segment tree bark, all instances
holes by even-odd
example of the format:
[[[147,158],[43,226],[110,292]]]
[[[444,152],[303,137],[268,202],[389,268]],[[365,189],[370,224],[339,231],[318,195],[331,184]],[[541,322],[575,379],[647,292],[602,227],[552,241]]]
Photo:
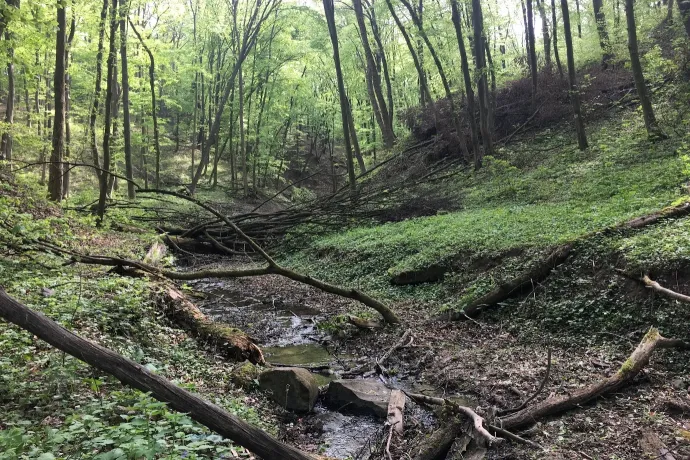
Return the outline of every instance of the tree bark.
[[[563,78],[564,74],[560,58],[558,46],[558,24],[557,20],[555,0],[551,0],[552,20],[553,27],[552,28],[552,32],[554,52],[554,57],[556,62],[560,77]]]
[[[545,66],[550,73],[552,71],[551,48],[551,38],[549,30],[549,26],[547,17],[546,13],[545,0],[536,0],[542,24],[542,34],[544,50]],[[554,28],[556,26],[554,22]]]
[[[457,0],[451,0],[452,20],[455,29],[461,61],[461,67],[467,104],[468,119],[470,125],[472,148],[475,159],[475,164],[481,164],[481,154],[479,144],[479,128],[477,124],[476,113],[475,98],[464,39],[462,31],[460,12],[458,5]]]
[[[690,38],[690,0],[678,0],[677,3],[679,12],[684,25],[685,31],[686,29],[686,33]]]
[[[149,81],[151,100],[152,120],[153,118],[155,161],[155,179],[156,187],[159,187],[160,181],[160,161],[161,157],[160,142],[160,137],[158,121],[156,96],[155,85],[155,62],[153,54],[130,19],[129,23],[133,31],[141,43],[149,58]]]
[[[561,0],[561,6],[563,18],[567,57],[570,96],[575,116],[575,120],[579,149],[584,150],[588,148],[588,144],[582,115],[579,88],[578,89],[575,67],[569,11],[567,0]]]
[[[98,45],[98,50],[96,58],[96,76],[95,87],[89,122],[89,137],[92,161],[96,168],[94,168],[99,184],[99,189],[104,186],[100,183],[106,179],[101,169],[100,159],[97,144],[97,140],[96,123],[99,110],[102,82],[102,68],[104,47],[105,27],[107,16],[109,0],[103,0],[100,19]]]
[[[372,52],[364,19],[364,14],[361,0],[352,0],[366,60],[366,77],[369,81],[373,91],[371,102],[377,122],[381,130],[384,141],[384,145],[388,148],[392,147],[395,141],[395,137],[391,123],[391,119],[386,101],[383,95],[381,76],[379,72]]]
[[[100,189],[97,213],[98,224],[102,224],[106,208],[106,200],[109,192],[109,188],[111,161],[111,154],[110,150],[112,138],[111,133],[112,107],[115,94],[114,81],[116,77],[115,72],[116,46],[116,38],[118,26],[117,15],[118,0],[112,0],[110,8],[109,49],[107,61],[106,97],[104,106],[105,114],[103,142],[103,162],[102,166],[103,172],[103,179],[100,183]]]
[[[536,52],[536,42],[534,28],[534,16],[532,0],[526,0],[527,27],[528,41],[528,58],[530,63],[530,67],[532,86],[532,103],[536,103],[536,96],[538,88],[538,72]]]
[[[57,11],[57,20],[58,28],[56,34],[56,60],[54,78],[54,102],[55,108],[53,128],[51,160],[49,171],[49,177],[48,186],[49,196],[52,201],[61,201],[63,197],[63,159],[64,151],[65,95],[65,62],[66,40],[66,14],[64,5],[59,4]]]
[[[342,127],[346,153],[347,166],[350,190],[352,195],[356,195],[357,191],[355,175],[353,153],[351,141],[350,126],[351,112],[345,89],[341,66],[337,33],[333,0],[323,0],[323,3],[331,41],[333,50],[333,56],[336,73],[337,83],[341,109]]]
[[[481,4],[480,0],[472,0],[472,10],[474,34],[475,64],[479,78],[477,83],[478,91],[480,118],[480,127],[484,151],[484,155],[493,155],[493,145],[492,134],[490,130],[490,106],[488,86],[487,73],[483,34],[484,25]],[[481,167],[482,157],[475,157],[475,170]]]
[[[628,35],[628,46],[636,89],[641,105],[646,128],[649,138],[655,139],[666,137],[658,125],[647,89],[642,67],[639,55],[634,8],[634,0],[625,0],[625,10]]]
[[[121,63],[121,74],[122,90],[123,112],[124,153],[125,165],[125,175],[128,179],[127,188],[129,199],[135,199],[135,188],[133,180],[133,166],[131,140],[131,127],[130,112],[129,89],[128,59],[127,52],[127,20],[129,16],[128,6],[125,0],[120,0],[120,21],[119,21],[121,45],[120,49]]]
[[[24,329],[57,348],[96,368],[113,376],[123,383],[144,392],[148,392],[159,401],[167,403],[172,409],[188,414],[194,420],[262,457],[269,459],[312,460],[316,458],[280,442],[261,430],[247,423],[219,407],[175,385],[166,379],[150,371],[145,367],[106,348],[79,337],[45,316],[22,305],[10,297],[0,287],[0,317]]]
[[[593,0],[593,6],[595,18],[597,26],[597,31],[599,36],[600,46],[602,50],[602,68],[607,69],[611,64],[614,56],[612,51],[605,14],[603,10],[603,0]]]

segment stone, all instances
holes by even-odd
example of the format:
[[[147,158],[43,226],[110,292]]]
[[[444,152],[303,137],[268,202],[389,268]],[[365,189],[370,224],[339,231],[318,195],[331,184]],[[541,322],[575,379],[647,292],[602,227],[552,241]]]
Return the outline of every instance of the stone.
[[[339,410],[377,416],[381,418],[387,418],[388,403],[391,391],[377,380],[341,380],[333,380],[329,385],[326,395],[326,401],[330,406]]]
[[[245,359],[244,363],[233,369],[230,379],[235,385],[246,390],[255,388],[256,382],[259,376],[259,368],[249,361]]]
[[[318,384],[315,378],[308,370],[301,368],[283,367],[285,368],[275,368],[264,371],[259,376],[259,385],[260,389],[271,394],[272,399],[286,409],[296,412],[308,412],[312,410],[318,396],[319,391]]]

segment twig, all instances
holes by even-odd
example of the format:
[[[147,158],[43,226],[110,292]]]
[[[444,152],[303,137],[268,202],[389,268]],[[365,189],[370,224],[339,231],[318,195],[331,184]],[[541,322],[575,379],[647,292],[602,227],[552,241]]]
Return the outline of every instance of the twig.
[[[544,447],[537,443],[526,439],[509,431],[494,425],[487,424],[487,428],[492,431],[510,440],[518,443],[525,444],[544,451]]]
[[[539,395],[542,391],[546,384],[548,380],[550,375],[551,363],[551,348],[549,348],[547,352],[547,366],[546,373],[539,387],[535,393],[530,397],[525,400],[518,406],[514,408],[502,411],[500,415],[505,415],[522,410],[525,407]]]

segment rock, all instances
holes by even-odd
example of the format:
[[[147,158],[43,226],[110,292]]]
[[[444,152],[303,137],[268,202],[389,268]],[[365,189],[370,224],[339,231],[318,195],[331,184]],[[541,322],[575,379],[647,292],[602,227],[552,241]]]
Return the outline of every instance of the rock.
[[[259,375],[259,386],[261,390],[271,393],[272,399],[288,410],[298,412],[307,412],[311,411],[318,396],[318,384],[314,376],[307,369],[286,367],[266,370]]]
[[[231,381],[237,386],[244,389],[248,389],[255,388],[256,382],[259,376],[259,368],[246,359],[242,364],[234,369],[230,377]]]
[[[341,380],[333,380],[329,385],[326,395],[326,399],[329,405],[335,408],[353,412],[376,415],[378,417],[383,418],[387,417],[388,402],[390,397],[390,390],[377,380]]]

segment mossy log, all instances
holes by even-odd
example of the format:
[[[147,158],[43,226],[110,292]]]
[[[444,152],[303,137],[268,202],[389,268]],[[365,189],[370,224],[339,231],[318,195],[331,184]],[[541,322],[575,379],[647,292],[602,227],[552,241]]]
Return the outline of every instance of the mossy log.
[[[179,290],[170,286],[162,286],[158,296],[158,303],[165,315],[174,322],[200,340],[216,349],[220,354],[231,359],[240,361],[247,360],[255,364],[264,364],[265,360],[261,349],[244,332],[221,323],[214,322],[208,318]]]
[[[567,395],[560,395],[552,396],[540,402],[500,419],[500,426],[506,430],[510,430],[534,424],[541,418],[563,412],[586,403],[608,393],[615,391],[629,383],[648,363],[654,351],[659,348],[675,348],[690,349],[690,343],[675,339],[670,339],[662,337],[657,329],[652,326],[628,359],[624,362],[616,373],[609,377],[580,389],[571,392]]]

